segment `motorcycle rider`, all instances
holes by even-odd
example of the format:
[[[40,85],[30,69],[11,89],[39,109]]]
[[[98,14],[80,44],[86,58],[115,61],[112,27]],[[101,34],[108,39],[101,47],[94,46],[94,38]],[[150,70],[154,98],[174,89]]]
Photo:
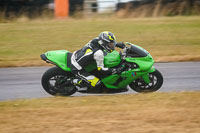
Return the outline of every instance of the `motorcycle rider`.
[[[115,46],[120,48],[124,48],[125,46],[126,45],[122,42],[118,43],[116,42],[116,38],[114,34],[108,31],[104,31],[99,34],[99,36],[90,41],[81,49],[74,52],[73,53],[71,57],[71,61],[70,65],[72,72],[76,77],[78,79],[73,79],[72,83],[79,87],[79,90],[82,86],[82,81],[84,80],[88,85],[92,87],[99,88],[103,85],[100,79],[91,74],[84,69],[84,67],[93,62],[96,61],[97,66],[97,70],[103,74],[117,74],[121,73],[122,69],[121,67],[117,68],[106,68],[104,65],[104,57],[107,53],[111,53],[115,48]]]

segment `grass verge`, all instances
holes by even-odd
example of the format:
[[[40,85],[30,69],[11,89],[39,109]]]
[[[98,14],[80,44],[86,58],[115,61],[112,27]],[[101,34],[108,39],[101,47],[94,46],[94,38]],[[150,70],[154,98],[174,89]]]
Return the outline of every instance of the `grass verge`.
[[[127,95],[96,96],[78,97],[58,97],[37,99],[27,100],[23,100],[0,102],[0,127],[1,133],[15,132],[16,133],[38,132],[43,133],[79,133],[83,132],[88,133],[131,133],[135,132],[140,133],[167,133],[171,132],[176,133],[199,133],[200,131],[200,91],[194,92],[168,93],[135,94]]]

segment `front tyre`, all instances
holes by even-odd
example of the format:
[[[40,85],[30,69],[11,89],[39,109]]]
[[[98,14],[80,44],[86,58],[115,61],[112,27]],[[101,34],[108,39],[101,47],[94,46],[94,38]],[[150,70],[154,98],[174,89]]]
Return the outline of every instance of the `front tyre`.
[[[163,77],[161,73],[156,69],[154,72],[150,73],[149,74],[150,83],[148,84],[146,84],[142,78],[139,78],[134,81],[130,84],[129,85],[130,88],[135,91],[141,93],[155,92],[156,91],[162,86],[163,82]]]
[[[73,86],[75,85],[71,84],[71,79],[72,81],[73,75],[69,72],[63,71],[63,70],[57,67],[55,67],[48,69],[43,75],[41,81],[43,87],[46,92],[50,94],[55,96],[58,95],[65,96],[69,96],[75,93],[78,90]]]

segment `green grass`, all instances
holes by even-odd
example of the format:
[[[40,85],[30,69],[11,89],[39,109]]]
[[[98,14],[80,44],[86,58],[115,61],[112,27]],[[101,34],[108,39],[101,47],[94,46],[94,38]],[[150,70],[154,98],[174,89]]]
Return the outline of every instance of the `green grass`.
[[[193,16],[191,17],[175,17],[153,18],[127,19],[118,19],[114,18],[108,19],[84,19],[48,20],[18,21],[7,23],[0,23],[0,66],[12,66],[35,65],[41,65],[41,63],[39,55],[49,50],[66,49],[72,51],[76,50],[80,48],[84,45],[90,40],[97,36],[102,31],[107,30],[113,32],[116,36],[118,41],[126,41],[134,43],[139,45],[143,47],[149,51],[157,61],[174,61],[174,57],[177,60],[200,60],[200,16]]]

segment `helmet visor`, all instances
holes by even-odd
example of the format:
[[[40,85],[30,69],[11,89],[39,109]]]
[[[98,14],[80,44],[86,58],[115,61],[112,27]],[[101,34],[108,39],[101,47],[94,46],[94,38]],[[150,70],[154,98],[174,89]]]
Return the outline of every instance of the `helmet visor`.
[[[110,42],[109,44],[108,42],[108,47],[112,50],[116,49],[115,48],[115,43],[114,42]]]

